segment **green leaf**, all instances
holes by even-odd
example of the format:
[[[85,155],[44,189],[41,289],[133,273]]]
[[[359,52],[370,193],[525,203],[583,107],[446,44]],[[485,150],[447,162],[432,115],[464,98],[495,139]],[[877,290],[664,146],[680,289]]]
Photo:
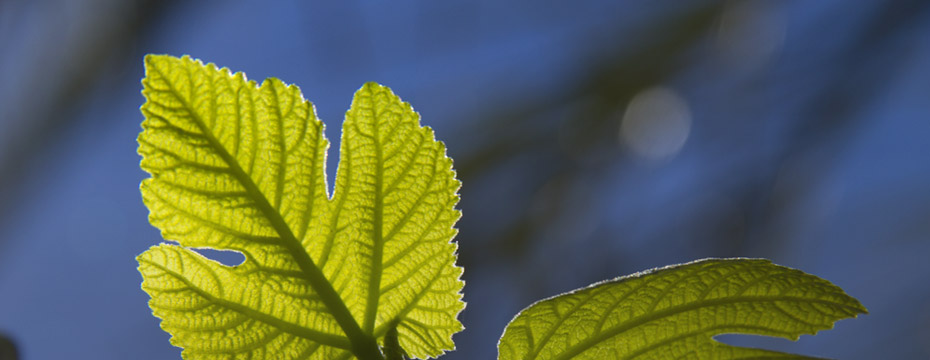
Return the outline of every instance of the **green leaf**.
[[[519,313],[506,328],[499,344],[499,359],[679,359],[733,359],[768,358],[805,359],[809,357],[727,345],[713,340],[715,335],[733,333],[774,336],[797,340],[799,336],[831,328],[835,321],[868,312],[858,301],[827,281],[800,271],[776,265],[767,260],[747,259],[706,259],[690,263],[651,270],[600,283],[537,302]]]
[[[463,309],[461,269],[456,266],[455,228],[459,184],[443,144],[435,140],[431,129],[419,125],[419,115],[387,88],[370,82],[357,91],[343,126],[341,157],[333,195],[327,195],[324,165],[328,143],[312,106],[296,87],[271,77],[258,86],[243,75],[189,58],[151,55],[145,57],[143,130],[138,139],[143,169],[152,175],[141,183],[141,191],[152,222],[166,239],[180,245],[160,244],[138,256],[143,288],[151,297],[149,305],[185,359],[348,359],[382,359],[379,344],[396,323],[398,346],[416,358],[434,357],[454,348],[451,336],[463,328],[456,315]],[[229,267],[199,255],[194,248],[233,250],[246,255],[243,264]]]

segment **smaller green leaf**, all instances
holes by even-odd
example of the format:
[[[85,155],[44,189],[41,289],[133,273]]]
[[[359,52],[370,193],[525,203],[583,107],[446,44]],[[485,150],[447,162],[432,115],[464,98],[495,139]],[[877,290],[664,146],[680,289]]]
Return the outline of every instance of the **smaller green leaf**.
[[[730,346],[714,340],[715,335],[734,333],[774,336],[797,340],[801,334],[814,334],[818,331],[831,328],[836,321],[868,312],[863,305],[826,280],[761,259],[706,259],[684,264],[655,269],[600,283],[537,302],[520,312],[507,327],[499,343],[499,359],[669,359],[673,358],[708,359],[780,358],[805,359],[809,357],[758,349]]]

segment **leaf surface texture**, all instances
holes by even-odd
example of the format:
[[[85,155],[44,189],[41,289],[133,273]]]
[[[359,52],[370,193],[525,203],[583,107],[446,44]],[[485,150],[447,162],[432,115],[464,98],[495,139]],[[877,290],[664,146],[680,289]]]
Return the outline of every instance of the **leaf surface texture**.
[[[463,328],[456,315],[463,309],[461,271],[456,265],[455,223],[461,215],[455,207],[459,185],[444,147],[429,128],[420,126],[418,114],[386,87],[370,82],[357,91],[345,120],[334,194],[327,194],[324,165],[328,146],[321,122],[298,88],[271,77],[259,85],[237,73],[185,57],[150,55],[145,58],[143,130],[138,139],[143,169],[152,175],[141,183],[141,191],[152,222],[172,244],[156,245],[137,257],[151,308],[186,359],[348,359],[365,341],[380,341],[395,322],[399,346],[414,358],[435,357],[454,347],[450,336]],[[246,255],[243,263],[232,268],[197,254],[196,247],[237,251]]]
[[[832,328],[833,322],[867,312],[860,303],[826,280],[792,269],[772,264],[769,260],[746,259],[707,259],[686,264],[657,269],[597,284],[538,302],[520,312],[507,327],[499,344],[499,360],[524,359],[809,359],[807,357],[764,350],[731,346],[715,341],[713,337],[720,334],[735,333],[774,336],[797,340],[801,334],[814,334],[820,330]]]

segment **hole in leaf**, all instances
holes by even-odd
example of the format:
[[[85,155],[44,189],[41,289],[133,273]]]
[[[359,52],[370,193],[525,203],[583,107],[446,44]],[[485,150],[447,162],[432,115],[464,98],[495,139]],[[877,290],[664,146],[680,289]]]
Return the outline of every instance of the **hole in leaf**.
[[[226,266],[233,267],[240,265],[245,261],[245,257],[243,253],[237,251],[212,249],[208,248],[195,248],[190,250],[192,250],[207,258],[218,262]]]

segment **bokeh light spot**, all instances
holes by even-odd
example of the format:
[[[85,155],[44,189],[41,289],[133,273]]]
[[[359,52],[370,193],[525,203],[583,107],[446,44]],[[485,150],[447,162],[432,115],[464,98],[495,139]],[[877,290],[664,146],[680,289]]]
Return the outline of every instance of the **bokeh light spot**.
[[[623,115],[620,130],[620,141],[636,153],[646,158],[655,159],[667,158],[673,156],[679,152],[688,138],[691,128],[691,113],[687,102],[673,90],[665,87],[655,87],[640,92],[631,100]]]

